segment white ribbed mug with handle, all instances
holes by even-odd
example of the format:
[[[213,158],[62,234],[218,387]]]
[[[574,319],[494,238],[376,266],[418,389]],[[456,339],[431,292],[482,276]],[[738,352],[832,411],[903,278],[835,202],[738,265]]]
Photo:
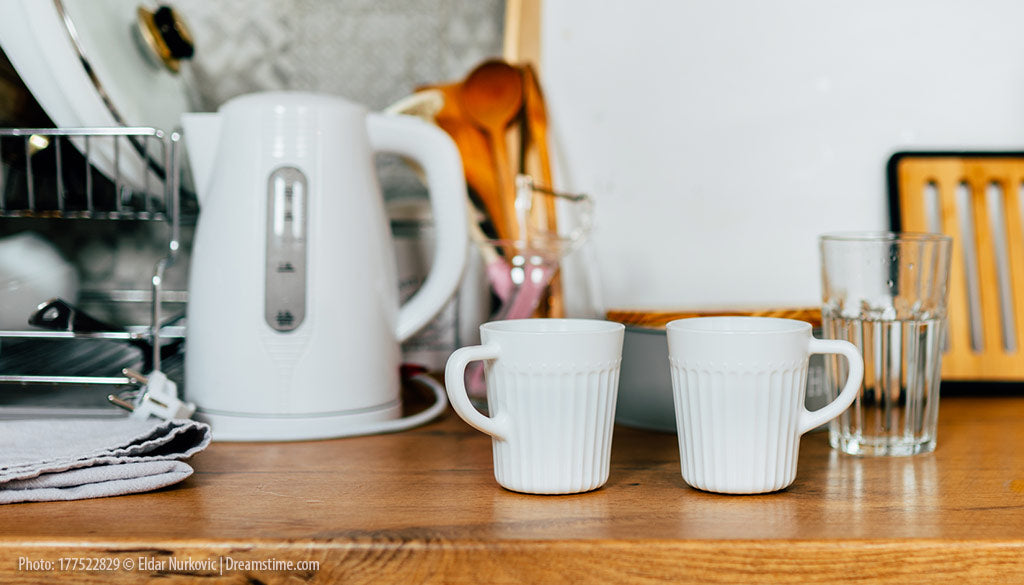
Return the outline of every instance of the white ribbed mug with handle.
[[[863,359],[855,346],[847,342],[812,338],[810,323],[795,320],[757,317],[704,317],[671,321],[666,327],[683,479],[692,487],[709,492],[744,494],[772,492],[787,487],[795,480],[800,436],[839,415],[855,400],[863,373]],[[811,413],[804,406],[809,355],[817,353],[842,353],[850,364],[845,386],[834,401]]]
[[[467,423],[492,437],[495,478],[500,485],[512,491],[539,494],[567,494],[584,492],[600,488],[608,479],[611,447],[624,329],[623,325],[606,321],[582,319],[518,319],[485,323],[480,326],[482,345],[460,348],[451,355],[446,365],[445,384],[453,408]],[[465,389],[465,368],[473,360],[485,360],[485,376],[489,416],[485,416],[472,405]]]

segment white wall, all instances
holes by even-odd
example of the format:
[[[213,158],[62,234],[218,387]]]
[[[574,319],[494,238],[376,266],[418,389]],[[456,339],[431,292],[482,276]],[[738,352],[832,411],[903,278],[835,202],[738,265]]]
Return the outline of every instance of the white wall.
[[[563,188],[591,193],[597,200],[597,229],[593,239],[606,307],[675,307],[817,305],[820,288],[816,236],[825,231],[885,228],[888,219],[884,168],[890,153],[902,149],[1023,148],[1024,132],[1024,3],[1008,1],[867,0],[859,2],[820,0],[612,1],[546,0],[543,12],[542,71],[560,163],[556,183]]]

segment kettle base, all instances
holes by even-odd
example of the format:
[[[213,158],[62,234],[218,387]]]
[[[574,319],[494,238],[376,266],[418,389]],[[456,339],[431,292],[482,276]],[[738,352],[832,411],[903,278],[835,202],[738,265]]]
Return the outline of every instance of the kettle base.
[[[396,400],[377,407],[317,415],[293,415],[261,416],[248,413],[212,412],[198,409],[193,418],[211,424],[213,441],[243,442],[295,441],[329,439],[380,432],[378,423],[400,418],[402,414],[401,402]]]

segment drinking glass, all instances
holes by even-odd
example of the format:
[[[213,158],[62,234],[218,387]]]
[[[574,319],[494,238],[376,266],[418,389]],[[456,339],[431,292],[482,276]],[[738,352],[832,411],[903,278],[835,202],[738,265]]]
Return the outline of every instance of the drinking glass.
[[[826,338],[845,340],[857,346],[864,358],[865,372],[859,395],[851,408],[830,423],[830,443],[834,449],[853,455],[911,455],[935,450],[942,352],[945,335],[951,248],[951,238],[940,234],[869,232],[827,234],[820,237],[823,292],[823,333]],[[829,392],[834,396],[845,377],[845,364],[833,358],[825,361]]]

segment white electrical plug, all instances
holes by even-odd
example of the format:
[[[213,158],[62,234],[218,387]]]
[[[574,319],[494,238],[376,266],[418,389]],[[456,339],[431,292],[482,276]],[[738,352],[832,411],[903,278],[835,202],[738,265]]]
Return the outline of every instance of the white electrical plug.
[[[186,402],[178,398],[177,385],[159,370],[154,370],[146,376],[125,368],[124,375],[143,386],[134,402],[129,402],[113,395],[108,396],[109,401],[130,411],[133,418],[145,418],[152,416],[166,420],[191,418],[195,411],[196,407],[193,403]]]

